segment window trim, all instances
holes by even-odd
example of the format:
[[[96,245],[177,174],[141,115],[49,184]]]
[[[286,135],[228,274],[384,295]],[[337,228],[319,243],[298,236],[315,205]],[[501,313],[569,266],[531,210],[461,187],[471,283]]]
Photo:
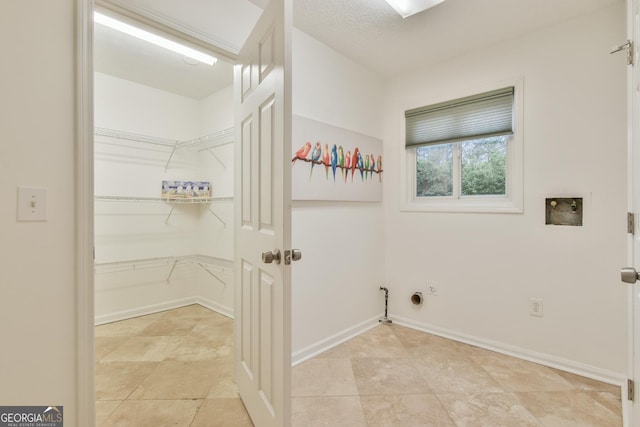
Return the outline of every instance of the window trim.
[[[519,213],[523,212],[524,163],[523,124],[523,95],[524,83],[523,78],[516,78],[510,80],[468,90],[449,96],[445,99],[437,99],[419,103],[423,105],[430,105],[454,99],[461,98],[510,86],[514,86],[514,95],[513,134],[507,144],[506,189],[506,196],[466,196],[459,198],[445,196],[439,197],[416,197],[416,147],[405,147],[406,124],[404,111],[418,107],[414,105],[402,109],[400,156],[400,175],[401,211],[434,212]],[[454,164],[454,174],[457,168]]]

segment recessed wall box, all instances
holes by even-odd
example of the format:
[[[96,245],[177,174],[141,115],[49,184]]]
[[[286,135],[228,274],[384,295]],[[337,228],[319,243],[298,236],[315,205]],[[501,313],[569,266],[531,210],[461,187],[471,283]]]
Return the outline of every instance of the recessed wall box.
[[[581,226],[583,225],[583,198],[579,197],[573,198],[545,198],[545,224],[550,225]]]

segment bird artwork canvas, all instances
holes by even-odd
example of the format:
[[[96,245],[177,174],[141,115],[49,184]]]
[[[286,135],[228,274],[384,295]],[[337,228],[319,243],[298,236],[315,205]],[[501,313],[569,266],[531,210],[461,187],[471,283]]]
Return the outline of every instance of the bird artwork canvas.
[[[292,200],[301,200],[369,201],[374,202],[382,200],[383,171],[382,166],[382,141],[376,138],[299,116],[294,115],[292,123]]]

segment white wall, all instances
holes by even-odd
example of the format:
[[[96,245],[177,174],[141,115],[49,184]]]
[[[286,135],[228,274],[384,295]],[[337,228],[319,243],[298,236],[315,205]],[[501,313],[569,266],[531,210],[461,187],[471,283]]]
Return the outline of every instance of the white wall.
[[[626,289],[619,281],[619,269],[626,263],[626,143],[625,58],[609,55],[609,47],[625,39],[624,5],[615,6],[434,66],[394,78],[386,95],[385,164],[386,248],[387,278],[391,288],[391,312],[414,326],[438,331],[528,355],[539,356],[611,378],[623,376],[626,370]],[[400,184],[399,167],[404,148],[400,129],[403,111],[448,94],[519,76],[524,77],[525,214],[417,213],[400,212],[396,189]],[[544,197],[560,195],[586,196],[585,226],[578,228],[545,225]],[[427,280],[439,283],[441,296],[429,297],[420,309],[409,304],[412,291],[425,290]],[[529,297],[544,299],[544,318],[531,317],[528,313]]]
[[[64,405],[65,425],[76,426],[75,311],[74,256],[74,119],[75,83],[74,55],[75,1],[44,2],[27,0],[3,3],[0,15],[0,47],[10,60],[3,61],[0,83],[0,130],[3,152],[0,158],[0,180],[3,184],[0,190],[0,255],[2,270],[0,308],[0,376],[3,385],[0,389],[0,405]],[[16,223],[16,189],[19,184],[48,187],[48,222]]]
[[[220,161],[211,155],[204,152],[200,159],[200,168],[210,174],[214,198],[223,198],[212,203],[209,207],[226,223],[226,227],[221,225],[217,218],[207,212],[200,219],[201,226],[208,231],[199,235],[199,246],[198,253],[203,253],[225,260],[233,260],[234,248],[233,215],[234,178],[234,143],[214,148],[213,152]],[[233,104],[233,84],[201,100],[200,104],[201,120],[201,135],[217,132],[234,127]],[[215,272],[227,285],[222,285],[219,281],[205,275],[195,282],[196,293],[207,300],[214,302],[228,313],[232,313],[234,306],[234,281],[232,268]],[[220,263],[228,267],[226,263]]]
[[[231,202],[214,202],[208,207],[226,223],[227,227],[203,205],[170,205],[160,202],[130,202],[97,200],[95,206],[95,228],[96,260],[99,264],[96,275],[96,321],[100,323],[165,309],[199,300],[227,314],[232,312],[233,281],[229,273],[217,265],[208,269],[225,283],[219,281],[197,265],[179,263],[173,271],[170,261],[152,266],[138,264],[134,271],[129,265],[105,266],[100,263],[200,254],[223,258],[233,251]],[[99,127],[181,141],[188,140],[230,126],[224,120],[232,109],[228,88],[201,101],[96,72],[95,81],[95,125]],[[172,148],[101,136],[95,136],[95,195],[103,196],[160,197],[162,180],[195,180],[213,182],[213,196],[227,195],[224,189],[232,186],[232,172],[205,151],[180,150],[175,152],[167,169],[165,167],[172,152]],[[232,158],[225,158],[231,144],[214,150],[223,162],[232,163]]]
[[[204,222],[210,224],[211,233],[202,234],[200,243],[202,248],[199,252],[206,253],[222,258],[232,260],[234,252],[233,231],[233,200],[221,200],[213,203],[211,207],[226,223],[226,228],[221,226],[215,217],[208,215],[202,218]],[[211,178],[214,198],[231,198],[234,194],[234,144],[228,144],[216,148],[211,151],[217,157],[205,152],[200,157],[201,169],[208,171]],[[233,84],[207,97],[200,101],[201,134],[206,135],[234,127],[233,104]]]
[[[292,341],[294,362],[358,330],[358,326],[370,326],[383,311],[383,294],[378,290],[384,278],[384,213],[382,203],[298,202],[294,201],[292,213],[292,244],[303,251],[303,259],[292,265]],[[293,110],[294,114],[379,138],[382,134],[382,79],[302,32],[293,30]]]

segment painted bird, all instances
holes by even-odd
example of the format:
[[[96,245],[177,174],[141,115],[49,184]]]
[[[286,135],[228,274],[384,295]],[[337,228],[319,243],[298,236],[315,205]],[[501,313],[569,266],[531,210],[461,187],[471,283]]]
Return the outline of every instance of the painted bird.
[[[331,153],[331,157],[330,161],[333,174],[333,178],[335,183],[336,171],[338,163],[338,158],[337,147],[335,144],[332,146]]]
[[[369,176],[370,160],[370,158],[368,154],[367,154],[365,157],[364,164],[365,176],[368,180]]]
[[[382,159],[381,155],[379,155],[377,161],[377,169],[380,183],[382,180]]]
[[[295,164],[296,160],[301,159],[306,159],[306,158],[310,151],[312,146],[310,142],[306,142],[304,146],[297,150],[293,159],[292,160],[292,164]]]
[[[318,140],[315,145],[311,154],[311,160],[312,160],[310,173],[309,180],[310,182],[312,176],[313,168],[317,162],[319,162],[320,157],[321,159],[322,150],[320,142]]]
[[[348,177],[348,171],[351,167],[351,151],[349,150],[348,149],[345,161],[345,165],[346,171],[344,179],[346,184],[346,182]]]
[[[373,176],[373,174],[375,170],[376,166],[375,156],[372,153],[370,157],[371,161],[371,165],[370,169],[371,173],[371,179]]]
[[[364,169],[363,160],[362,156],[360,152],[358,152],[357,161],[357,168],[360,170],[361,178],[364,182]]]
[[[342,176],[344,179],[344,172],[345,160],[344,151],[342,146],[339,146],[338,151],[338,164],[340,167]]]
[[[328,174],[330,166],[330,158],[328,144],[325,144],[323,149],[322,156],[322,163],[324,164],[325,168],[326,179],[328,180]]]
[[[353,179],[355,171],[355,170],[357,167],[358,158],[359,154],[359,149],[356,147],[354,150],[354,152],[351,158],[351,175],[352,181],[353,183]]]

